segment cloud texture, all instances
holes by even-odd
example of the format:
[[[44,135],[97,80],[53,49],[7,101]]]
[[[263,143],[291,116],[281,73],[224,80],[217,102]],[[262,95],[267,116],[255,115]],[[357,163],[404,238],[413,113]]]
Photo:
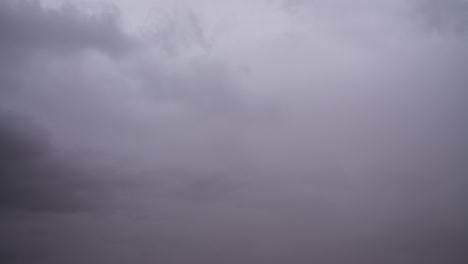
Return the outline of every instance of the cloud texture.
[[[468,120],[466,115],[468,55],[468,2],[461,0],[442,1],[422,0],[333,0],[143,1],[120,0],[105,4],[94,1],[70,2],[23,0],[0,2],[0,263],[8,263],[235,263],[465,263],[468,259],[468,208],[465,203],[468,193]]]

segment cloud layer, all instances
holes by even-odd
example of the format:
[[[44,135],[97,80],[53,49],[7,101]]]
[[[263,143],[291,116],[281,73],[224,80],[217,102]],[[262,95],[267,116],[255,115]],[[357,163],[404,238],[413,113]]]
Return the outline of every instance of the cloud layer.
[[[397,0],[269,1],[115,1],[113,6],[90,1],[79,4],[48,1],[1,1],[0,6],[0,235],[0,263],[181,263],[194,262],[217,263],[465,263],[468,258],[464,249],[468,243],[467,176],[467,61],[466,1]]]

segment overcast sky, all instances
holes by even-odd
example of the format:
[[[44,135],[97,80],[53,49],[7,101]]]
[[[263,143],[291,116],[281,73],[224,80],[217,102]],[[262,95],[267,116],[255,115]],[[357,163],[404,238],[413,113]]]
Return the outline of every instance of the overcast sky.
[[[79,264],[86,263],[151,264],[220,263],[224,264],[295,263],[339,264],[344,263],[421,264],[468,263],[468,108],[468,1],[460,0],[119,0],[110,1],[6,0],[0,2],[0,264]]]

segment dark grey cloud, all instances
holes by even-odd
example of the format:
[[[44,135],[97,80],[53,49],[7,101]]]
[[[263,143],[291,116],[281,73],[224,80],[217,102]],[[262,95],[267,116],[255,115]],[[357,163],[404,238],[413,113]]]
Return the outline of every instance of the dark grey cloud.
[[[445,31],[451,33],[462,33],[466,34],[468,23],[467,17],[468,11],[468,2],[464,0],[452,0],[443,2],[430,0],[419,1],[419,7],[421,8],[422,12],[423,21],[427,22],[430,27],[436,29],[440,31]]]
[[[107,53],[113,53],[118,54],[127,50],[130,43],[119,27],[116,17],[118,14],[112,10],[109,12],[97,15],[87,15],[70,4],[66,4],[58,10],[54,9],[44,9],[41,5],[39,1],[12,1],[8,0],[3,2],[0,17],[1,17],[2,47],[2,53],[15,51],[19,53],[27,53],[31,51],[44,50],[52,51],[54,53],[80,50],[88,48],[101,50]]]
[[[29,113],[17,106],[22,92],[27,92],[33,89],[43,89],[38,83],[34,83],[35,73],[31,73],[28,68],[32,60],[39,59],[41,63],[47,63],[48,58],[54,56],[64,56],[88,49],[95,49],[111,55],[122,53],[129,48],[130,42],[128,38],[121,30],[118,25],[116,14],[112,13],[92,16],[85,14],[72,5],[66,5],[59,9],[49,10],[42,7],[39,1],[2,1],[0,11],[1,52],[3,59],[0,66],[2,105],[0,112],[0,143],[2,147],[0,153],[2,175],[2,206],[10,206],[15,207],[14,203],[24,203],[20,206],[28,207],[28,203],[35,204],[42,204],[41,198],[46,200],[44,207],[49,203],[62,203],[66,207],[66,190],[61,190],[60,184],[56,187],[46,185],[60,179],[62,175],[74,173],[62,167],[68,166],[63,164],[54,164],[53,158],[55,150],[50,141],[47,129],[35,124],[33,117],[34,113]],[[45,57],[36,56],[44,52],[51,53]],[[4,202],[7,198],[12,198],[12,202]],[[43,181],[46,186],[40,186]]]
[[[132,45],[128,37],[123,33],[118,25],[116,14],[112,13],[94,16],[87,15],[70,4],[59,9],[51,10],[44,9],[38,1],[1,1],[0,6],[0,73],[0,225],[1,240],[0,247],[0,263],[11,263],[34,262],[49,251],[46,238],[22,231],[28,227],[21,223],[27,220],[35,221],[43,214],[60,215],[94,210],[96,202],[90,203],[93,198],[92,191],[97,180],[88,178],[90,173],[84,167],[78,167],[68,158],[64,157],[51,140],[49,129],[34,120],[35,113],[19,106],[22,98],[33,89],[40,90],[44,88],[33,81],[41,72],[33,73],[28,69],[32,61],[38,60],[39,65],[55,57],[65,57],[88,50],[96,50],[114,58],[123,55]]]
[[[86,179],[73,179],[80,174],[68,161],[62,161],[55,153],[47,138],[41,134],[46,134],[23,118],[16,115],[4,116],[1,121],[0,136],[2,149],[0,163],[1,180],[0,195],[0,206],[2,214],[18,211],[33,212],[70,212],[92,208],[84,200],[79,198],[79,193],[86,184]]]
[[[222,6],[212,1],[197,0],[177,8],[167,1],[158,1],[162,9],[150,9],[159,19],[146,18],[143,31],[124,33],[125,9],[102,10],[91,16],[81,7],[66,3],[61,7],[44,8],[38,1],[5,1],[0,4],[0,53],[5,59],[0,62],[0,258],[1,263],[185,263],[189,262],[222,263],[424,263],[465,263],[468,232],[467,183],[467,154],[466,84],[467,54],[462,1],[333,1],[225,1]],[[144,1],[121,2],[128,5],[152,5]]]

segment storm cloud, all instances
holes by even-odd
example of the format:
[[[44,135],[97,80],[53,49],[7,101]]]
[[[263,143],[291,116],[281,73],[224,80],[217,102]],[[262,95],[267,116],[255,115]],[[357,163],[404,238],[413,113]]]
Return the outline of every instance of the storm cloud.
[[[468,2],[461,0],[442,1],[422,0],[333,0],[143,1],[118,0],[106,3],[96,1],[10,0],[0,2],[0,262],[5,263],[283,263],[465,263],[468,259],[468,208],[465,203],[468,195],[468,123],[466,106],[468,78]]]

